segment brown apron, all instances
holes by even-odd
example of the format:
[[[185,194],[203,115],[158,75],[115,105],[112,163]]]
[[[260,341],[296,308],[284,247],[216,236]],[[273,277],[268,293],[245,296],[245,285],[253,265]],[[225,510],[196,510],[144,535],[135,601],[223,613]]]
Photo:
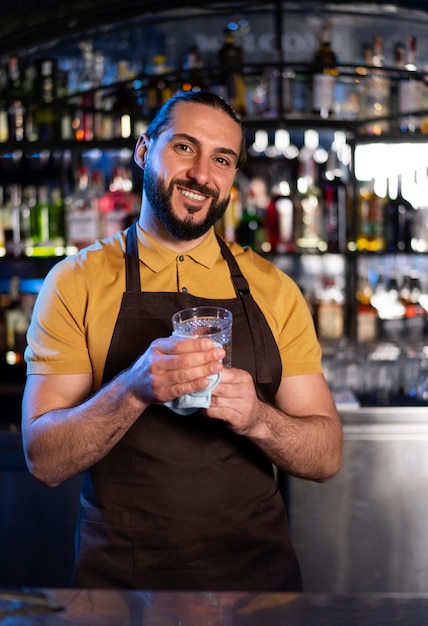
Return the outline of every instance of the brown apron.
[[[223,422],[205,417],[200,411],[184,417],[161,405],[150,405],[114,448],[84,475],[77,538],[77,555],[73,585],[80,587],[199,590],[301,590],[300,571],[290,539],[283,500],[275,482],[272,465],[257,447],[246,438],[232,433]],[[253,376],[259,395],[268,401],[273,399],[281,378],[281,365],[279,352],[266,320],[250,294],[248,285],[227,245],[218,237],[222,253],[229,265],[237,294],[236,298],[216,300],[196,297],[186,293],[150,293],[141,291],[136,228],[136,223],[128,230],[126,258],[126,287],[105,365],[103,384],[130,365],[156,338],[172,334],[171,316],[177,310],[198,305],[215,304],[229,308],[233,314],[232,366],[248,370]]]

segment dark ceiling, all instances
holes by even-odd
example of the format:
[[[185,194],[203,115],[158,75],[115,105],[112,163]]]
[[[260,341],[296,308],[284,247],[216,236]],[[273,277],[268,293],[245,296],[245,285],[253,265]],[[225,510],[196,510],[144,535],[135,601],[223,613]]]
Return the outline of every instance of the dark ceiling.
[[[12,0],[2,6],[0,22],[0,56],[16,52],[31,53],[31,49],[36,49],[44,44],[71,41],[75,38],[95,30],[112,27],[116,24],[134,20],[140,17],[154,15],[164,11],[187,7],[192,11],[192,7],[210,6],[215,3],[194,2],[190,0],[180,1],[172,0],[16,0]]]
[[[3,3],[0,21],[0,58],[14,52],[25,55],[30,55],[44,46],[53,46],[66,43],[84,35],[103,30],[113,29],[116,25],[143,19],[149,19],[167,11],[179,10],[182,14],[186,11],[192,13],[196,11],[209,14],[219,10],[243,10],[250,5],[300,5],[309,11],[314,6],[345,6],[352,7],[377,5],[381,10],[387,11],[389,7],[399,7],[409,10],[423,11],[428,14],[428,0],[378,0],[374,2],[345,0],[341,2],[337,0],[322,2],[313,1],[271,0],[271,2],[238,1],[174,0],[10,0],[7,4]]]

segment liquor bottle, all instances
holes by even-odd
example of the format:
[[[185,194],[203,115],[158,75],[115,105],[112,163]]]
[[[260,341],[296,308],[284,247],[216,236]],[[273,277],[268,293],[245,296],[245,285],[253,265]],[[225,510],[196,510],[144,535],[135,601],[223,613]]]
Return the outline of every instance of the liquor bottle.
[[[93,104],[93,136],[97,139],[112,139],[114,135],[113,132],[113,117],[112,110],[114,106],[114,95],[112,91],[102,89],[101,86],[106,79],[107,70],[105,56],[101,50],[93,50],[92,72],[91,81],[94,88],[92,92]],[[121,81],[120,68],[121,62],[118,62],[117,80]],[[120,110],[116,113],[120,116]]]
[[[32,247],[32,221],[34,217],[34,208],[36,204],[36,187],[32,185],[29,185],[22,188],[22,194],[20,208],[20,235],[23,250],[27,256],[29,251]]]
[[[166,56],[160,54],[153,57],[153,62],[150,73],[147,90],[147,95],[144,104],[144,114],[150,118],[155,115],[158,110],[173,94],[173,89],[170,75],[169,77],[170,69],[167,63]]]
[[[356,337],[358,342],[368,342],[366,343],[376,342],[378,338],[378,320],[376,310],[371,301],[374,293],[375,286],[370,280],[371,271],[369,270],[359,274],[356,295],[357,306],[356,313]]]
[[[357,209],[357,234],[356,247],[358,251],[363,251],[378,252],[384,250],[383,215],[383,209],[384,201],[381,197],[377,195],[374,189],[374,180],[362,184],[358,190]]]
[[[12,276],[9,282],[9,303],[4,312],[6,327],[6,350],[5,359],[7,364],[14,366],[23,363],[23,356],[26,344],[26,333],[28,329],[30,318],[21,305],[20,280],[19,276]]]
[[[47,185],[42,185],[38,187],[37,198],[36,211],[38,226],[38,242],[36,245],[35,249],[39,248],[42,249],[41,255],[44,255],[44,251],[48,244],[49,240],[49,191]]]
[[[183,60],[182,67],[184,75],[181,87],[182,91],[197,91],[204,90],[205,86],[205,81],[201,71],[203,67],[203,62],[199,48],[197,45],[193,44],[188,49],[183,56]]]
[[[404,62],[404,68],[407,72],[402,74],[398,86],[398,111],[400,115],[400,131],[412,133],[420,129],[421,118],[416,115],[412,115],[412,113],[420,112],[424,107],[424,100],[425,84],[417,70],[416,59],[416,37],[412,36],[407,36],[407,53]]]
[[[331,47],[331,29],[332,25],[330,21],[326,21],[323,27],[322,34],[319,47],[312,61],[312,110],[323,118],[329,117],[333,113],[334,103],[334,90],[336,79],[338,75],[337,64],[337,57]]]
[[[338,340],[342,338],[344,334],[345,322],[345,299],[342,287],[337,278],[329,276],[322,276],[322,287],[317,293],[317,301],[315,309],[316,313],[316,317],[315,322],[318,336],[322,340]]]
[[[125,139],[134,136],[134,126],[139,115],[140,117],[140,108],[137,100],[137,96],[132,81],[130,80],[133,76],[127,60],[122,60],[117,63],[117,75],[119,83],[111,108],[113,128],[112,129],[113,137]],[[101,111],[96,114],[103,114],[102,105],[100,107]]]
[[[322,201],[322,193],[318,181],[318,165],[315,159],[315,153],[319,144],[319,137],[317,132],[312,130],[306,130],[304,136],[304,144],[299,153],[298,164],[297,193],[294,200],[295,212],[295,240],[297,249],[309,251],[326,251],[327,247],[325,239],[325,228]]]
[[[223,44],[219,50],[218,55],[218,60],[223,83],[226,87],[227,97],[235,111],[240,115],[246,115],[246,88],[243,73],[243,52],[242,47],[236,44],[234,39],[233,32],[228,28],[224,30],[224,37]]]
[[[88,169],[82,166],[78,172],[78,178],[76,188],[71,198],[66,217],[67,231],[67,244],[70,249],[79,250],[93,243],[99,236],[99,211],[97,199],[90,184],[90,178]]]
[[[295,87],[296,73],[289,68],[281,69],[280,64],[280,52],[274,51],[274,60],[276,64],[267,74],[267,103],[265,108],[270,116],[279,117],[284,113],[289,113],[293,112],[294,106]]]
[[[36,73],[34,91],[35,97],[38,104],[35,113],[35,121],[37,126],[38,138],[42,140],[51,140],[59,137],[59,114],[55,103],[57,96],[57,81],[56,76],[58,60],[52,57],[42,57],[35,60]]]
[[[25,137],[25,117],[26,113],[25,104],[25,92],[19,59],[16,55],[12,55],[8,60],[7,64],[8,84],[6,98],[7,102],[8,132],[8,139],[14,141],[22,141]]]
[[[37,117],[37,112],[39,105],[39,99],[36,90],[37,77],[36,76],[36,70],[32,63],[24,68],[23,76],[24,98],[25,107],[24,136],[27,141],[37,141],[39,138],[39,131]]]
[[[8,125],[7,102],[7,90],[8,84],[6,66],[4,65],[0,65],[0,142],[6,142],[9,137]]]
[[[92,90],[99,85],[99,76],[96,74],[95,69],[93,44],[89,41],[83,41],[79,45],[82,55],[82,69],[77,79],[77,86],[78,90],[76,110],[72,123],[75,139],[79,141],[91,141],[94,137],[94,93]]]
[[[412,251],[412,243],[415,220],[416,220],[416,211],[410,202],[402,196],[402,179],[401,175],[397,175],[396,180],[396,193],[392,188],[392,178],[388,178],[388,197],[384,206],[384,230],[385,250],[388,252],[395,252]]]
[[[30,218],[32,230],[32,245],[26,250],[29,256],[49,257],[54,256],[61,256],[65,250],[64,221],[64,205],[59,188],[53,188],[50,190],[47,185],[42,185],[37,188],[37,200],[31,211]],[[32,204],[33,199],[29,200]]]
[[[286,252],[292,252],[296,250],[295,233],[295,226],[294,203],[290,195],[290,185],[285,180],[275,186],[272,191],[272,195],[266,211],[265,224],[267,232],[267,239],[269,246],[269,251],[280,254]]]
[[[123,230],[129,225],[129,221],[136,212],[135,210],[136,206],[135,196],[132,190],[132,179],[124,168],[116,168],[108,190],[100,196],[99,200],[100,222],[100,235],[104,238],[113,236],[118,230]]]
[[[242,193],[238,185],[239,184],[234,184],[231,189],[229,203],[221,219],[216,223],[216,230],[220,236],[221,236],[227,241],[232,242],[236,240],[236,230],[242,218]]]
[[[11,256],[20,257],[24,250],[24,243],[21,237],[21,211],[22,189],[19,184],[14,183],[6,187],[6,195],[3,216],[3,225],[5,252],[6,256]]]
[[[385,289],[381,294],[377,289],[371,301],[378,311],[378,315],[380,322],[380,339],[397,343],[401,343],[405,329],[405,308],[399,297],[399,285],[398,276],[396,271],[390,271],[387,279]]]
[[[257,252],[261,253],[266,250],[266,245],[267,236],[263,218],[260,214],[253,191],[250,187],[243,209],[242,217],[236,229],[236,240],[242,247],[250,247]]]
[[[338,156],[333,146],[330,150],[325,172],[321,186],[323,198],[323,203],[325,226],[325,237],[327,245],[327,250],[331,252],[346,252],[347,248],[347,229],[348,199],[348,191],[346,183],[342,180],[342,170],[338,161]]]
[[[4,187],[0,184],[0,257],[4,257],[6,253],[5,248],[5,232],[6,214],[6,210],[4,198]]]
[[[366,117],[370,120],[365,127],[367,134],[374,135],[380,135],[389,131],[390,125],[389,121],[391,89],[389,78],[382,69],[385,61],[383,46],[383,38],[379,36],[375,36],[373,42],[371,58],[372,68],[366,80],[366,102],[365,111]]]
[[[50,190],[49,205],[49,238],[50,248],[54,256],[62,256],[65,251],[65,203],[60,187],[54,187]]]
[[[421,300],[422,288],[419,273],[414,270],[405,271],[402,277],[402,281],[399,292],[399,297],[405,308],[405,315],[404,328],[406,341],[417,342],[422,342],[426,335],[427,312],[421,304]]]
[[[8,295],[0,292],[0,366],[4,364],[6,360],[7,346],[6,323],[6,317],[5,313],[9,300]]]

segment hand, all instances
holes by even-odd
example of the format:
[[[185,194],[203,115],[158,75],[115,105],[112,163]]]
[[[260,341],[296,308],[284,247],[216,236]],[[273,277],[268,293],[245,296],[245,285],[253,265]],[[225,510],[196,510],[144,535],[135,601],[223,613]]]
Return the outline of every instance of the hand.
[[[232,430],[238,434],[247,436],[257,423],[259,414],[260,402],[257,396],[252,377],[247,371],[235,368],[225,368],[222,372],[220,383],[212,390],[210,407],[203,412],[209,417],[225,421]]]
[[[197,339],[189,339],[173,337],[155,339],[144,354],[140,356],[130,369],[128,382],[130,390],[134,395],[148,404],[155,403],[164,403],[180,396],[204,389],[210,384],[209,376],[223,370],[222,360],[226,354],[223,348],[214,346],[214,342],[207,338]]]

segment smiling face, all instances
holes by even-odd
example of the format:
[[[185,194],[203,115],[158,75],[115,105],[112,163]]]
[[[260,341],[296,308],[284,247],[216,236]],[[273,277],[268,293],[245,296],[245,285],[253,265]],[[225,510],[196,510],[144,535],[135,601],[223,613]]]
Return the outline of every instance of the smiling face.
[[[179,241],[194,241],[204,236],[223,214],[227,207],[234,178],[243,134],[238,124],[222,111],[198,103],[178,102],[173,110],[172,123],[161,132],[157,139],[149,139],[146,135],[137,148],[137,160],[144,170],[142,211],[140,222],[142,227],[167,239]]]

